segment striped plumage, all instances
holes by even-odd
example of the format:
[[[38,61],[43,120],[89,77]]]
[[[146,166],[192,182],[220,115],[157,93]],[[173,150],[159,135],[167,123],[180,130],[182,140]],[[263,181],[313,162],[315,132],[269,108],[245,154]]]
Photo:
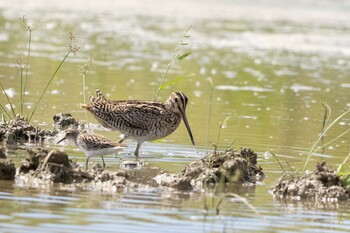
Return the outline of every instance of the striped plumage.
[[[86,170],[88,167],[88,162],[90,157],[97,156],[101,156],[103,163],[103,167],[105,167],[105,163],[103,157],[105,155],[117,153],[127,147],[127,145],[113,142],[101,135],[90,133],[85,132],[87,131],[80,131],[76,129],[69,129],[65,132],[65,136],[57,142],[57,144],[61,142],[66,139],[71,139],[74,143],[81,151],[85,153],[87,157],[86,164]]]
[[[138,156],[140,147],[143,142],[155,140],[165,137],[174,132],[178,127],[182,119],[183,119],[191,139],[192,144],[195,145],[193,137],[187,119],[185,111],[188,99],[182,92],[173,92],[165,102],[133,100],[121,100],[115,101],[106,99],[101,92],[97,88],[96,93],[97,97],[90,97],[90,104],[82,104],[81,107],[86,109],[105,127],[121,132],[125,136],[120,142],[127,138],[133,139],[138,143],[135,151],[135,155]]]

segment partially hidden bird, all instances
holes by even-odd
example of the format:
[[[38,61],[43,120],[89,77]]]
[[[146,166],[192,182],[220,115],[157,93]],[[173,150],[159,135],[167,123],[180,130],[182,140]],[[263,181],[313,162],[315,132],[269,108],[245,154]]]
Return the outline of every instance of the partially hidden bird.
[[[166,137],[175,131],[178,127],[182,119],[186,127],[191,140],[192,144],[195,145],[194,139],[186,116],[186,108],[188,101],[186,95],[181,92],[173,92],[165,102],[136,100],[107,100],[98,88],[96,91],[96,97],[90,97],[90,104],[81,104],[81,107],[87,110],[105,127],[118,131],[124,135],[122,139],[119,141],[120,143],[129,138],[135,140],[137,144],[134,154],[138,157],[141,144],[146,141],[151,141]]]
[[[57,143],[58,144],[64,140],[68,139],[72,140],[79,149],[86,154],[87,158],[86,163],[86,169],[88,169],[88,162],[90,157],[97,156],[101,156],[103,163],[103,167],[105,167],[105,162],[103,158],[104,155],[116,154],[127,147],[127,144],[116,143],[111,141],[105,137],[101,135],[90,133],[76,129],[68,129],[65,133],[64,137],[60,139]]]

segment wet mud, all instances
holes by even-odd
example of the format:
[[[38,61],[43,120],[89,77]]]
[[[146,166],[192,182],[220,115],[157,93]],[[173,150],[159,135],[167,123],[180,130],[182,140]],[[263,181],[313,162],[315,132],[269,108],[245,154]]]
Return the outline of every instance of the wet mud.
[[[303,200],[320,200],[324,202],[333,201],[344,200],[348,200],[350,197],[350,188],[344,186],[343,177],[337,175],[337,172],[328,167],[325,162],[316,164],[316,170],[305,174],[301,177],[293,177],[289,179],[285,179],[283,178],[276,184],[272,190],[274,197],[278,199]]]
[[[15,145],[26,142],[30,142],[28,143],[43,141],[45,138],[54,136],[55,132],[43,129],[39,129],[39,128],[32,125],[23,117],[18,116],[12,120],[7,121],[9,122],[0,123],[0,142],[2,142],[6,145]]]
[[[178,173],[168,173],[161,168],[153,167],[155,168],[148,167],[146,161],[138,160],[121,162],[119,171],[110,171],[97,164],[88,170],[83,169],[75,162],[69,159],[69,155],[62,150],[37,148],[28,150],[28,157],[22,161],[17,170],[14,163],[10,160],[6,159],[0,159],[0,179],[14,179],[17,185],[29,187],[29,186],[46,188],[55,183],[59,183],[70,189],[78,189],[104,191],[121,191],[131,189],[141,189],[168,188],[180,190],[191,190],[196,191],[204,188],[208,188],[212,189],[220,185],[239,184],[253,184],[264,176],[262,168],[257,166],[257,155],[251,149],[245,148],[238,151],[230,150],[223,152],[216,151],[200,159],[189,164]],[[53,131],[43,130],[37,128],[28,123],[25,119],[19,117],[6,123],[0,125],[0,136],[4,146],[11,145],[17,145],[24,142],[32,142],[43,141],[48,137],[55,137],[61,131],[70,128],[84,127],[71,114],[65,113],[58,113],[53,118]],[[5,154],[0,153],[0,157],[5,157]]]
[[[55,149],[50,151],[39,147],[38,149],[28,150],[29,157],[22,161],[16,177],[16,184],[20,186],[33,187],[38,187],[48,186],[57,183],[71,185],[64,188],[77,189],[114,192],[117,191],[123,191],[129,188],[141,188],[154,187],[156,183],[149,176],[145,176],[144,172],[138,172],[135,170],[125,171],[127,170],[113,171],[105,170],[100,164],[96,164],[91,169],[86,170],[70,159],[67,153],[63,151]],[[138,162],[135,162],[138,169],[146,164],[142,161]],[[135,177],[142,177],[142,182],[138,181]]]
[[[264,177],[263,169],[257,166],[257,154],[249,148],[242,148],[240,151],[228,150],[224,152],[214,152],[197,161],[195,161],[189,164],[178,173],[174,174],[165,173],[158,175],[155,179],[159,185],[184,190],[197,190],[205,188],[214,188],[223,184],[253,184]]]
[[[13,180],[15,179],[16,171],[15,165],[13,161],[9,159],[0,159],[0,180]]]
[[[88,170],[83,169],[75,162],[69,159],[69,156],[63,151],[55,149],[51,151],[39,148],[28,151],[29,155],[26,159],[21,162],[16,179],[16,184],[20,186],[46,186],[58,183],[70,185],[66,187],[77,189],[113,192],[119,192],[132,189],[138,189],[147,190],[163,188],[170,188],[180,190],[187,190],[198,191],[204,188],[209,188],[213,189],[219,185],[233,184],[237,184],[241,185],[247,183],[253,184],[258,180],[264,177],[262,170],[256,163],[256,154],[251,150],[246,148],[242,149],[238,152],[234,151],[219,152],[213,153],[197,161],[190,163],[178,173],[175,174],[167,173],[160,168],[154,167],[147,167],[147,163],[141,160],[129,161],[125,161],[120,164],[120,170],[116,171],[110,171],[97,164]]]
[[[45,139],[54,137],[61,131],[72,127],[76,128],[80,126],[83,127],[78,120],[75,119],[71,114],[67,113],[57,113],[53,118],[53,130],[41,129],[31,124],[23,117],[18,116],[15,118],[6,122],[0,123],[0,141],[6,146],[13,146],[24,143],[32,143],[43,142]]]

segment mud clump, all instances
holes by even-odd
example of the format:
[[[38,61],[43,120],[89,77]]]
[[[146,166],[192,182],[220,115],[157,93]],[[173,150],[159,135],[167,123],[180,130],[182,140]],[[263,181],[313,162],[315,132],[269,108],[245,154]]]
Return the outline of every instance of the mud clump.
[[[7,159],[0,159],[0,180],[13,180],[15,179],[16,171],[15,164],[11,161],[13,160]]]
[[[69,160],[68,156],[65,152],[55,149],[50,151],[39,148],[37,149],[28,151],[30,157],[22,161],[16,181],[17,185],[22,186],[43,187],[47,188],[51,183],[60,183],[74,185],[70,187],[79,188],[85,190],[107,191],[110,192],[121,191],[131,187],[133,188],[148,187],[148,185],[132,182],[134,181],[129,180],[129,174],[124,171],[113,172],[107,171],[99,164],[97,164],[88,170],[82,170],[76,163]]]
[[[47,137],[51,137],[55,135],[55,133],[47,130],[40,130],[29,123],[24,117],[16,116],[17,117],[7,122],[0,123],[0,142],[4,141],[6,145],[16,145],[17,143],[28,142],[38,142],[43,140]]]
[[[6,155],[5,150],[3,147],[0,147],[0,159],[6,159]]]
[[[35,150],[29,150],[29,158],[22,161],[19,170],[19,176],[27,175],[27,178],[31,178],[30,177],[42,179],[47,181],[67,183],[72,183],[75,177],[74,167],[74,163],[68,159],[68,155],[64,152],[56,149],[50,151],[40,148]]]
[[[310,200],[319,199],[323,201],[329,201],[348,200],[350,197],[350,188],[343,185],[343,177],[337,175],[337,172],[327,167],[325,162],[316,164],[316,170],[313,172],[305,174],[301,177],[294,177],[291,179],[286,180],[282,180],[276,184],[272,191],[275,197],[279,198],[297,200]]]
[[[48,185],[59,182],[70,186],[63,186],[64,187],[85,190],[90,190],[108,192],[118,192],[139,189],[146,190],[175,188],[179,190],[201,190],[204,188],[214,188],[220,185],[233,184],[241,185],[247,183],[252,184],[264,176],[261,168],[257,166],[257,155],[251,149],[243,148],[239,152],[231,150],[224,152],[215,152],[197,161],[190,163],[177,174],[169,174],[158,168],[142,168],[146,165],[144,161],[127,161],[121,164],[122,170],[112,172],[104,169],[99,163],[88,170],[83,170],[75,163],[70,160],[65,152],[57,150],[53,150],[37,149],[29,151],[29,158],[23,161],[19,169],[19,173],[16,178],[17,185],[22,186],[30,186],[47,188]]]
[[[79,124],[80,125],[79,121],[74,118],[71,114],[67,113],[59,113],[55,115],[54,115],[53,119],[54,123],[54,126],[55,130],[60,131],[65,130],[69,128],[78,128]]]
[[[41,161],[46,157],[49,151],[41,148],[37,148],[39,149],[28,150],[29,157],[22,161],[19,169],[19,173],[27,173],[32,170],[36,170],[39,166]]]
[[[223,152],[215,152],[207,156],[200,160],[190,163],[177,174],[164,173],[155,177],[156,182],[163,186],[175,188],[182,190],[189,190],[206,188],[213,188],[221,184],[236,183],[240,184],[247,183],[254,183],[260,178],[265,177],[261,167],[257,167],[257,154],[250,149],[246,148],[243,148],[238,152],[231,150]]]

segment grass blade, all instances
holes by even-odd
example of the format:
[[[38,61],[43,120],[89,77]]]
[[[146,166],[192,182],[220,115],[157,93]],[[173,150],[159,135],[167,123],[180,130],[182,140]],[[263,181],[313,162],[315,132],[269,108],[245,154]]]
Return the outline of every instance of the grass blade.
[[[164,89],[163,85],[165,85],[164,82],[168,74],[170,69],[172,66],[173,65],[179,62],[189,56],[192,52],[187,52],[180,54],[173,57],[172,59],[168,64],[165,72],[163,75],[160,83],[158,89],[153,97],[154,102],[157,98],[161,90]],[[189,25],[189,26],[185,31],[182,37],[187,39],[191,36],[187,34],[193,25]],[[181,46],[187,46],[189,43],[183,41],[183,39],[182,39],[179,44],[181,49]],[[175,51],[176,51],[180,48],[176,46]]]
[[[343,113],[334,120],[327,125],[326,125],[324,129],[319,136],[312,146],[309,152],[308,153],[307,157],[305,161],[303,169],[303,173],[305,172],[306,168],[307,165],[313,155],[318,149],[316,149],[317,146],[324,136],[336,123],[337,122],[343,117],[350,112],[350,109]],[[346,132],[348,132],[347,130]],[[338,136],[337,138],[339,138]]]
[[[271,153],[279,165],[285,175],[287,173],[284,167],[278,158],[273,152],[269,151],[267,152]]]
[[[179,55],[178,54],[172,62],[172,66],[173,65],[179,62],[187,57],[192,54],[191,50],[190,52],[186,52],[183,54]]]
[[[10,115],[3,105],[0,104],[0,109],[1,107],[0,112],[1,110],[2,114],[6,114],[10,120],[11,118],[11,116]]]
[[[0,84],[0,85],[7,100],[10,105],[10,106],[13,116],[14,119],[16,115],[14,109],[13,105],[3,86],[1,81]]]
[[[35,105],[35,106],[29,118],[29,122],[30,122],[35,112],[43,97],[46,91],[53,79],[64,62],[71,52],[70,50],[65,56],[59,65],[56,69],[55,71],[46,85],[44,89],[39,98],[39,99]]]
[[[343,175],[348,175],[349,173],[349,171],[345,172],[342,171],[345,170],[344,168],[347,162],[350,157],[350,151],[347,156],[342,163],[338,166],[337,173],[338,176]]]
[[[175,84],[180,81],[188,77],[195,76],[195,74],[191,74],[189,75],[178,77],[174,79],[173,80],[166,83],[159,87],[160,90],[162,90],[171,85]]]
[[[58,66],[48,82],[45,87],[43,92],[42,92],[40,97],[35,106],[30,117],[29,118],[29,122],[30,122],[35,112],[43,97],[48,87],[63,64],[69,55],[72,53],[75,55],[79,48],[77,45],[73,44],[73,42],[75,39],[75,38],[72,32],[70,32],[70,41],[68,45],[69,45],[69,50]]]

